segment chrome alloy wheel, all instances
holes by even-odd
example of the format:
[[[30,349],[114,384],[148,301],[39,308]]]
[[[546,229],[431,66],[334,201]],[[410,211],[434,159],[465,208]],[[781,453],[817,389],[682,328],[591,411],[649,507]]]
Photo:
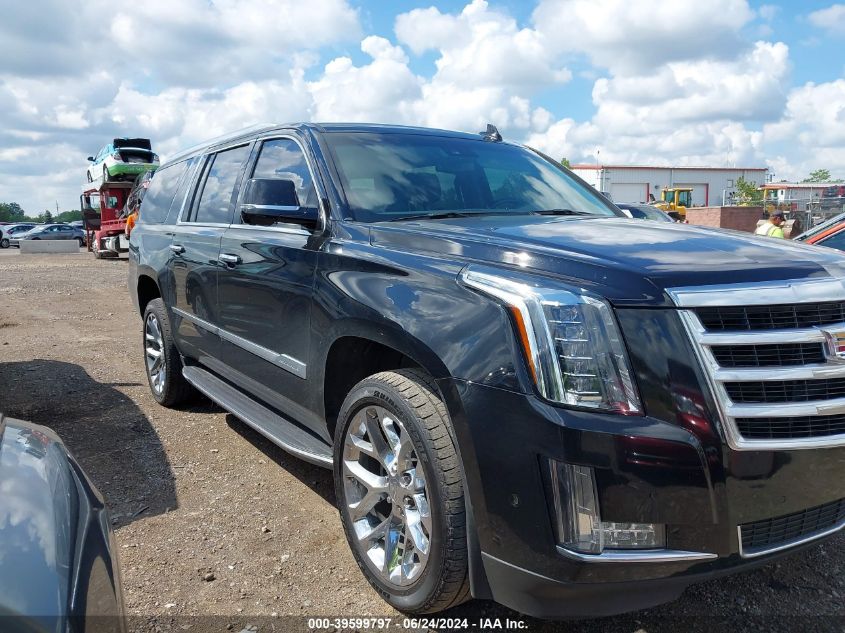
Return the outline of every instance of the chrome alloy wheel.
[[[355,416],[348,427],[344,441],[342,469],[345,500],[350,521],[353,526],[360,554],[382,579],[394,585],[402,587],[412,584],[422,573],[428,561],[431,546],[432,520],[425,476],[410,436],[400,420],[381,406],[365,406]]]
[[[150,383],[155,393],[160,395],[164,388],[167,375],[164,354],[164,342],[160,324],[155,314],[151,312],[147,317],[145,323],[145,339],[144,343],[146,367]]]

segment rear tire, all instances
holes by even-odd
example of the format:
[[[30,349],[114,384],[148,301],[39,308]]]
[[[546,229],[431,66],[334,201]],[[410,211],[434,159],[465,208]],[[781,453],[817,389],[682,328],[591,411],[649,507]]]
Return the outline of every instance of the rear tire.
[[[142,341],[144,353],[144,366],[151,392],[155,400],[160,404],[167,407],[173,407],[189,400],[196,394],[195,390],[184,378],[182,374],[183,363],[173,340],[170,322],[162,299],[156,298],[149,302],[145,310],[142,332]]]
[[[76,242],[77,241],[80,248],[84,247],[84,239],[80,237],[81,238],[76,238]]]
[[[370,584],[394,608],[409,614],[436,613],[457,605],[469,598],[467,538],[462,469],[457,452],[448,413],[433,379],[418,369],[404,369],[376,374],[358,383],[347,396],[341,408],[335,433],[334,474],[336,497],[345,534],[357,563]]]
[[[0,240],[0,248],[5,249],[10,247],[10,242],[8,238],[3,238],[1,239]]]

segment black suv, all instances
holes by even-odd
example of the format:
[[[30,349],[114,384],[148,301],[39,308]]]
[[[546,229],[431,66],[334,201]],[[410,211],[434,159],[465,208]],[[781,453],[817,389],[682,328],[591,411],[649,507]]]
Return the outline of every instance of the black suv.
[[[333,469],[340,514],[349,544],[366,578],[392,606],[409,613],[438,612],[475,595],[539,616],[599,616],[674,600],[689,583],[758,565],[838,531],[845,518],[845,258],[833,251],[717,230],[633,220],[556,162],[528,148],[504,141],[493,126],[480,135],[388,126],[301,124],[251,129],[183,153],[162,166],[153,178],[130,242],[130,290],[142,318],[145,364],[154,397],[165,406],[177,405],[198,390],[296,456]]]

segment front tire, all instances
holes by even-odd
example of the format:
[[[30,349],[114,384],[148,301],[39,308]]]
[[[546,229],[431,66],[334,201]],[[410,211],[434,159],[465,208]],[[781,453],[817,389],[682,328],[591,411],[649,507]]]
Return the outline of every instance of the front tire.
[[[9,248],[10,246],[10,242],[8,238],[4,238],[0,239],[0,248],[5,249]]]
[[[388,603],[398,610],[412,614],[436,613],[466,601],[469,594],[466,528],[462,468],[456,449],[448,413],[432,378],[416,368],[377,373],[358,383],[347,396],[339,413],[335,439],[334,480],[342,524],[353,554],[366,579]]]
[[[156,298],[148,303],[144,313],[143,343],[145,370],[152,395],[159,404],[168,407],[173,407],[189,400],[195,393],[194,389],[182,376],[182,361],[174,342],[169,320],[162,299]]]

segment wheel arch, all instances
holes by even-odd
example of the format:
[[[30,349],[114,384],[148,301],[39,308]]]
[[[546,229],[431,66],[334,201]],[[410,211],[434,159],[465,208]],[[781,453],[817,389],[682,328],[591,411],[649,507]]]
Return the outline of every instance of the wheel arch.
[[[157,298],[161,298],[162,294],[157,281],[150,275],[144,272],[139,272],[136,286],[139,314],[143,317],[146,308],[150,301]]]
[[[325,347],[325,353],[316,365],[321,374],[316,379],[323,388],[323,412],[331,435],[334,431],[337,414],[344,399],[353,386],[366,377],[380,371],[416,367],[426,372],[436,380],[449,376],[448,369],[441,359],[424,343],[408,333],[397,329],[373,328],[371,324],[356,320],[348,320],[335,324]]]

